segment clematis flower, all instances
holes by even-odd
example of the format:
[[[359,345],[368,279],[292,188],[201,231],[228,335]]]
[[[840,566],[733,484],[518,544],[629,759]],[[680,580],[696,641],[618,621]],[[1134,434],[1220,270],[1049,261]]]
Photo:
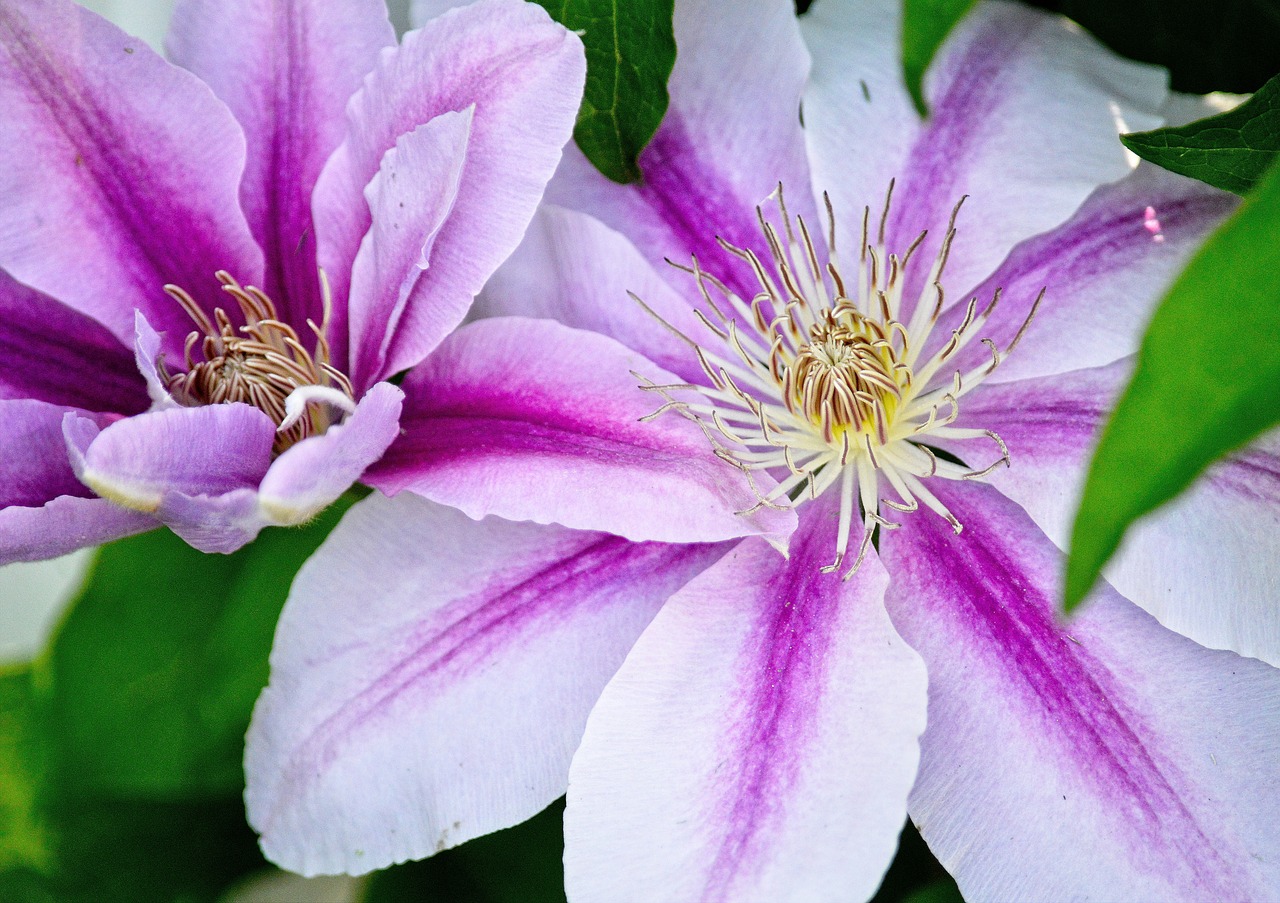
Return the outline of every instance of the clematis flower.
[[[1193,102],[1168,98],[1162,71],[1115,58],[1068,22],[1017,5],[982,3],[952,35],[925,83],[932,116],[921,122],[900,80],[898,6],[893,0],[820,0],[798,22],[788,2],[678,2],[670,113],[641,159],[642,183],[612,185],[570,151],[524,243],[484,290],[483,314],[539,318],[612,337],[643,357],[629,385],[617,378],[617,405],[648,396],[647,425],[693,424],[726,470],[749,477],[756,492],[742,516],[798,514],[784,557],[778,537],[675,544],[656,534],[509,515],[466,503],[485,481],[455,482],[454,494],[373,496],[356,506],[299,575],[277,631],[270,684],[257,706],[246,753],[248,813],[270,858],[303,873],[365,870],[428,854],[526,818],[567,790],[564,872],[571,900],[857,900],[875,892],[908,815],[968,899],[1274,899],[1280,886],[1275,759],[1280,743],[1280,673],[1272,618],[1280,448],[1268,439],[1221,466],[1187,505],[1146,528],[1079,617],[1058,619],[1064,522],[1098,424],[1127,370],[1141,323],[1192,250],[1234,205],[1219,191],[1127,161],[1116,132],[1154,126],[1161,112]],[[646,461],[582,493],[582,506],[629,508]],[[459,457],[415,444],[419,473],[451,467]],[[611,379],[608,359],[566,361],[584,379]],[[371,473],[373,485],[398,488],[385,463]],[[475,422],[502,423],[481,404]]]
[[[0,409],[0,562],[47,557],[164,523],[200,550],[228,552],[251,540],[264,525],[303,523],[344,491],[398,436],[403,392],[385,379],[423,359],[461,320],[485,280],[519,242],[572,127],[584,75],[581,43],[535,5],[489,0],[438,19],[397,45],[382,0],[187,1],[179,4],[167,47],[176,66],[93,14],[62,0],[14,0],[0,9]]]

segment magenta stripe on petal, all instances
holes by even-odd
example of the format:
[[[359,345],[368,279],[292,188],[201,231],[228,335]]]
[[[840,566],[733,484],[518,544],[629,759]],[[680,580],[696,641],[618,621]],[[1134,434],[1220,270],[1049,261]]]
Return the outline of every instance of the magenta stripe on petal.
[[[301,327],[309,317],[320,323],[322,316],[310,198],[321,167],[345,135],[344,106],[376,62],[380,50],[396,43],[382,0],[230,0],[185,0],[177,6],[167,43],[172,60],[200,76],[229,107],[245,130],[248,156],[239,194],[250,225],[266,256],[266,288],[284,321]]]
[[[657,902],[868,898],[884,875],[905,816],[926,706],[925,669],[893,629],[881,602],[887,577],[877,561],[868,561],[854,583],[819,570],[831,560],[836,522],[826,503],[807,507],[788,559],[759,539],[748,539],[673,596],[654,619],[596,705],[571,771],[566,818],[566,880],[570,898],[590,903],[632,898]]]
[[[782,603],[761,607],[745,647],[737,690],[735,732],[724,739],[724,784],[732,790],[720,801],[717,821],[725,828],[708,873],[707,898],[725,899],[753,861],[764,854],[787,811],[776,804],[793,790],[807,757],[799,753],[815,739],[826,669],[836,638],[831,631],[839,624],[838,607],[848,602],[846,583],[819,570],[830,561],[832,538],[827,531],[810,527],[796,532],[785,563],[780,557],[768,583],[770,595]]]
[[[0,264],[16,278],[103,322],[124,344],[133,341],[135,308],[142,309],[156,329],[168,332],[168,348],[177,353],[191,324],[180,308],[162,293],[165,283],[179,283],[210,308],[224,299],[213,272],[226,268],[244,283],[260,283],[263,259],[240,210],[237,193],[245,152],[244,136],[229,112],[196,77],[160,59],[150,48],[94,14],[62,0],[23,0],[0,5],[0,95],[7,113],[0,126]]]
[[[475,321],[452,334],[403,384],[406,395],[402,435],[368,474],[365,481],[391,495],[406,490],[458,508],[477,520],[488,515],[615,533],[636,541],[718,541],[756,533],[785,534],[794,528],[794,512],[767,508],[742,515],[758,501],[742,473],[716,457],[706,436],[696,424],[671,413],[646,421],[663,399],[638,387],[645,377],[667,385],[676,379],[604,335],[569,328],[552,321],[509,317]],[[760,492],[768,492],[767,478],[756,478]]]
[[[399,700],[437,691],[442,681],[460,681],[489,662],[511,643],[533,641],[539,632],[551,629],[573,617],[578,607],[600,601],[591,591],[605,572],[618,584],[640,579],[660,569],[696,571],[724,551],[715,546],[693,544],[682,546],[631,543],[616,536],[584,534],[584,543],[576,552],[515,579],[500,574],[477,586],[473,594],[460,599],[405,636],[399,653],[386,662],[386,669],[320,725],[304,743],[306,762],[291,762],[296,774],[320,773],[329,766],[356,734],[372,720],[388,717]]]
[[[1088,772],[1093,786],[1123,804],[1132,827],[1153,843],[1176,822],[1180,830],[1170,832],[1189,855],[1193,849],[1210,857],[1210,846],[1181,800],[1181,775],[1158,747],[1148,747],[1143,716],[1128,705],[1131,693],[1087,647],[1071,641],[1069,626],[1054,619],[1055,602],[1042,587],[1027,582],[1027,568],[1040,569],[1044,562],[1016,557],[1017,544],[1009,537],[983,542],[983,537],[1001,528],[987,521],[981,505],[957,494],[946,503],[967,530],[957,538],[943,520],[925,514],[911,521],[915,562],[931,562],[930,575],[937,588],[923,596],[911,592],[909,604],[932,606],[931,616],[967,628],[983,651],[988,666],[1004,674],[1009,698],[1046,716],[1042,728],[1072,764]],[[909,569],[908,587],[920,579],[919,564],[909,565],[903,560],[890,569],[895,575]],[[994,490],[973,487],[969,491],[994,496]],[[1027,528],[1034,538],[1036,530],[1028,521]]]
[[[31,398],[57,405],[121,414],[141,413],[149,406],[145,385],[134,364],[133,354],[101,324],[20,283],[0,270],[0,398]]]
[[[690,255],[696,256],[702,267],[722,280],[742,297],[749,299],[760,290],[752,281],[750,269],[738,258],[721,247],[715,239],[721,238],[741,248],[753,250],[761,260],[771,260],[756,221],[752,203],[764,203],[764,196],[745,202],[706,158],[709,148],[700,148],[693,144],[678,114],[670,112],[638,161],[644,178],[635,190],[668,231],[673,241],[666,246],[647,249],[652,257],[668,257],[682,264],[688,264]],[[802,198],[808,186],[799,186]]]
[[[1022,510],[988,486],[940,486],[936,493],[965,527],[958,537],[942,519],[923,512],[911,517],[882,544],[892,583],[887,599],[895,624],[930,668],[930,726],[923,742],[921,776],[912,800],[913,817],[968,896],[1037,898],[1065,882],[1084,898],[1090,887],[1125,898],[1249,899],[1254,866],[1247,848],[1260,842],[1255,825],[1233,814],[1245,801],[1230,798],[1253,772],[1234,761],[1211,761],[1214,739],[1238,728],[1234,721],[1187,723],[1160,691],[1162,663],[1184,655],[1219,656],[1162,630],[1107,587],[1080,618],[1063,624],[1055,618],[1062,555]],[[1006,854],[985,835],[994,820],[1004,830],[1011,806],[1027,814]],[[1227,656],[1220,680],[1263,666]],[[1040,861],[1048,845],[1068,851],[1057,861]],[[1186,702],[1202,706],[1203,692],[1189,683]],[[1274,726],[1269,724],[1259,742],[1274,745]]]
[[[301,573],[281,620],[272,657],[272,680],[256,712],[247,750],[248,812],[271,858],[297,871],[365,871],[408,858],[417,858],[528,818],[564,792],[569,762],[592,704],[633,643],[669,594],[724,553],[725,546],[633,544],[614,536],[497,520],[472,521],[457,511],[407,494],[396,498],[372,497],[355,508]]]

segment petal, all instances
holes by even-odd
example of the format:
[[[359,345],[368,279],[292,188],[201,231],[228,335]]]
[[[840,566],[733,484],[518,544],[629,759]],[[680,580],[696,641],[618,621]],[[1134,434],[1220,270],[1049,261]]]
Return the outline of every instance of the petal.
[[[63,419],[70,413],[83,417],[95,429],[105,426],[111,421],[107,418],[59,405],[28,399],[0,400],[0,421],[6,426],[0,436],[0,508],[12,506],[27,507],[39,506],[60,495],[87,496],[91,493],[76,477],[69,458],[62,430]]]
[[[134,414],[146,409],[146,392],[126,347],[101,324],[20,283],[0,270],[0,398],[32,398],[59,405],[113,413]]]
[[[275,524],[300,524],[308,521],[345,492],[376,461],[399,434],[399,420],[404,393],[391,383],[379,383],[370,390],[343,423],[331,427],[322,435],[311,437],[292,446],[271,465],[260,486],[260,503],[264,513]]]
[[[160,367],[163,357],[163,339],[151,326],[142,311],[137,311],[135,318],[134,361],[137,371],[144,379],[153,410],[177,407],[178,403],[169,392],[167,381],[161,376]]]
[[[245,152],[244,136],[226,108],[194,76],[164,61],[146,46],[95,15],[65,0],[12,0],[0,9],[0,127],[0,267],[22,282],[102,322],[123,344],[133,344],[135,307],[143,310],[177,353],[191,325],[183,311],[161,291],[167,282],[181,285],[211,308],[223,297],[213,273],[223,267],[245,282],[260,282],[263,260],[239,209],[237,193]]]
[[[155,516],[192,547],[207,553],[229,554],[236,551],[253,540],[264,527],[271,525],[271,521],[263,512],[259,504],[258,495],[253,489],[241,488],[222,492],[194,494],[171,489],[164,492],[156,509]]]
[[[40,507],[7,507],[0,509],[0,565],[23,561],[34,561],[58,557],[81,548],[98,545],[156,527],[158,522],[147,514],[122,508],[106,500],[63,495],[50,500]]]
[[[820,572],[834,546],[834,523],[827,505],[807,506],[788,561],[759,539],[749,539],[671,598],[647,629],[593,710],[570,772],[565,828],[567,892],[574,901],[815,900],[870,898],[893,856],[918,758],[918,739],[925,726],[926,675],[919,658],[894,631],[882,604],[886,575],[875,559],[866,562],[853,583]]]
[[[348,108],[349,135],[324,168],[313,198],[321,262],[333,284],[335,297],[346,298],[352,263],[372,220],[362,194],[397,139],[440,114],[475,107],[465,170],[450,217],[435,239],[429,270],[416,281],[383,367],[374,373],[363,359],[350,369],[371,373],[370,380],[393,374],[421,360],[458,324],[488,277],[518,244],[571,133],[586,71],[580,42],[536,6],[511,0],[484,0],[435,19],[424,28],[407,35],[398,50],[384,54]],[[336,310],[334,334],[344,336],[343,310]],[[378,302],[378,298],[351,297],[352,307]],[[399,290],[404,274],[396,274],[393,293]]]
[[[472,0],[411,0],[409,7],[409,19],[413,28],[420,28],[432,19],[456,7],[468,5]]]
[[[217,495],[256,486],[269,467],[275,426],[264,413],[246,404],[219,404],[200,407],[160,410],[121,420],[101,430],[89,419],[68,413],[63,427],[77,477],[100,496],[128,508],[154,514],[170,491],[187,495]]]
[[[687,336],[700,336],[703,329],[688,303],[659,276],[628,239],[584,213],[544,203],[535,216],[521,245],[488,282],[473,311],[477,317],[518,316],[553,319],[571,327],[597,332],[617,340],[667,370],[695,383],[706,380],[689,346],[629,296],[634,295],[661,318]]]
[[[1212,648],[1228,649],[1280,665],[1280,606],[1276,606],[1276,587],[1280,585],[1280,434],[1272,434],[1211,467],[1188,492],[1135,525],[1104,574],[1114,587],[1169,628]],[[963,409],[964,423],[998,431],[1012,453],[1012,467],[993,473],[989,481],[1020,504],[1061,548],[1066,547],[1088,464],[1098,433],[1128,373],[1127,361],[1109,367],[995,386],[975,392],[969,407]]]
[[[953,205],[968,195],[957,222],[959,234],[951,252],[944,281],[956,298],[990,274],[1017,242],[1045,231],[1065,220],[1097,185],[1121,178],[1132,168],[1117,134],[1157,126],[1165,92],[1165,71],[1117,58],[1070,21],[1016,4],[980,4],[958,27],[925,79],[931,115],[901,174],[891,213],[889,248],[901,252],[925,229],[932,231],[918,253],[924,261],[935,256]],[[908,293],[921,289],[926,268],[917,268]]]
[[[81,418],[88,428],[94,431],[107,424],[110,418],[34,400],[0,400],[0,418],[7,426],[0,434],[0,564],[53,558],[82,547],[97,544],[157,526],[154,519],[144,514],[123,510],[103,500],[87,498],[89,490],[76,479],[63,436],[63,420],[68,416]]]
[[[1232,195],[1145,164],[1121,182],[1099,188],[1067,223],[1016,247],[998,270],[972,293],[981,301],[990,300],[997,289],[1002,291],[999,311],[982,331],[1002,349],[1010,346],[1042,288],[1046,294],[1015,352],[989,378],[995,383],[1104,365],[1133,353],[1147,321],[1168,287],[1203,240],[1238,205]],[[965,316],[965,303],[957,303],[944,313],[933,333],[939,346]],[[954,362],[963,373],[990,360],[990,351],[974,342]]]
[[[246,748],[247,810],[269,859],[297,872],[361,872],[420,857],[528,818],[564,792],[568,765],[589,709],[663,599],[724,552],[722,547],[631,544],[617,537],[489,519],[479,522],[409,494],[392,499],[373,496],[356,506],[299,574],[280,621],[271,658],[271,681],[255,709]]]
[[[462,181],[475,107],[461,111],[442,114],[398,139],[395,146],[384,155],[379,170],[364,191],[373,223],[363,240],[353,266],[351,294],[363,302],[350,308],[350,341],[357,366],[351,376],[356,386],[365,385],[381,371],[410,296],[429,271],[434,245],[455,206]]]
[[[1230,653],[1209,651],[1168,630],[1105,586],[1081,615],[1062,625],[1055,620],[1063,556],[1018,507],[987,486],[947,484],[936,493],[965,527],[958,537],[941,517],[918,513],[881,542],[881,552],[890,573],[889,612],[905,639],[923,656],[929,671],[929,726],[922,741],[920,772],[910,803],[913,821],[967,899],[1245,900],[1271,898],[1280,880],[1280,836],[1273,830],[1280,785],[1261,763],[1273,762],[1280,749],[1280,671]]]
[[[800,97],[810,65],[791,3],[786,0],[693,0],[676,4],[674,27],[679,53],[669,82],[670,106],[658,131],[639,158],[642,181],[622,187],[601,176],[574,147],[567,150],[565,166],[547,193],[551,202],[588,212],[631,239],[659,272],[683,283],[683,277],[666,269],[664,258],[686,262],[695,253],[704,267],[747,298],[754,296],[749,269],[717,243],[717,236],[767,256],[754,210],[783,182],[791,213],[804,215],[810,223],[816,223],[800,119]]]
[[[813,58],[813,70],[804,92],[804,122],[816,193],[828,192],[840,227],[836,231],[841,259],[855,262],[861,254],[859,225],[864,207],[881,210],[889,181],[903,172],[908,152],[920,132],[920,119],[901,79],[901,0],[864,0],[860,2],[818,0],[800,20],[805,41]]]
[[[311,212],[311,194],[324,163],[345,136],[344,108],[383,49],[396,41],[383,0],[287,0],[264,3],[254,0],[182,0],[175,9],[167,46],[171,60],[197,74],[228,105],[244,129],[248,152],[239,196],[254,236],[264,250],[268,266],[264,286],[285,322],[301,325],[309,317],[320,323],[322,317]]]
[[[649,422],[638,422],[662,404],[662,398],[640,389],[636,372],[663,385],[675,379],[608,338],[546,321],[503,318],[475,322],[455,333],[403,383],[408,399],[403,419],[404,434],[367,476],[367,482],[389,494],[407,490],[455,507],[478,519],[490,515],[615,533],[636,541],[716,541],[759,532],[785,534],[794,526],[794,513],[767,508],[748,518],[737,513],[757,503],[743,474],[717,458],[699,427],[673,412]]]

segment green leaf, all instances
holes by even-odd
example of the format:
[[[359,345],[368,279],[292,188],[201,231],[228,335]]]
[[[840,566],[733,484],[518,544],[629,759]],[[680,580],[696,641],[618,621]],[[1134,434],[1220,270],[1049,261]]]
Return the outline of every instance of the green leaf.
[[[45,689],[32,680],[31,669],[23,667],[0,674],[0,899],[10,903],[131,903],[139,900],[214,901],[233,880],[263,865],[253,833],[245,826],[240,792],[218,800],[198,803],[146,803],[79,794],[66,769],[75,758],[64,746],[65,737],[50,729]]]
[[[1280,153],[1280,76],[1275,76],[1245,103],[1227,112],[1181,126],[1123,135],[1120,140],[1134,153],[1168,170],[1203,181],[1215,187],[1242,195],[1253,189]]]
[[[51,829],[40,812],[38,802],[39,787],[48,768],[47,747],[38,731],[38,723],[32,716],[35,695],[29,667],[24,666],[0,673],[0,874],[17,869],[46,870],[53,864]]]
[[[1143,340],[1132,379],[1106,427],[1092,463],[1073,530],[1066,584],[1066,604],[1069,609],[1081,601],[1132,522],[1180,493],[1215,459],[1238,448],[1280,420],[1280,289],[1280,167],[1274,167],[1236,213],[1203,247],[1166,295]]]
[[[399,903],[406,900],[441,901],[467,900],[473,903],[563,903],[562,826],[564,803],[562,798],[528,821],[509,829],[480,837],[428,859],[396,867],[371,875],[362,903]]]
[[[202,554],[164,529],[114,543],[102,549],[86,586],[56,636],[42,675],[51,687],[50,716],[70,759],[68,773],[82,791],[129,797],[197,798],[241,791],[243,738],[254,701],[267,680],[267,659],[276,622],[295,572],[325,537],[351,501],[349,497],[303,528],[265,530],[254,543],[229,556]]]
[[[935,54],[953,28],[974,5],[975,0],[903,0],[902,46],[904,74],[907,86],[917,109],[924,116],[927,111],[922,89],[924,75]]]
[[[1081,25],[1122,56],[1169,68],[1174,90],[1199,94],[1215,91],[1246,93],[1253,92],[1280,69],[1280,5],[1273,0],[1147,0],[1140,2],[1118,2],[1114,0],[1027,0],[1030,4],[1063,13]]]
[[[916,890],[902,900],[902,903],[964,903],[963,899],[954,880],[948,877],[934,882]]]
[[[641,178],[636,160],[657,129],[668,106],[667,82],[674,64],[676,52],[673,28],[673,0],[537,0],[558,22],[582,35],[587,61],[587,75],[584,97],[574,130],[575,141],[586,156],[604,175],[618,183],[632,182]]]

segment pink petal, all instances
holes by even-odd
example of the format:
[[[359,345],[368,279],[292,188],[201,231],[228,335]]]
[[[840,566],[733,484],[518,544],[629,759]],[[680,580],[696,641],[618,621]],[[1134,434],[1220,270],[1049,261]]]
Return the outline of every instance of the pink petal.
[[[1280,836],[1273,830],[1280,786],[1263,764],[1280,754],[1280,671],[1230,653],[1209,651],[1168,630],[1105,586],[1082,614],[1063,625],[1054,620],[1063,556],[1018,507],[987,486],[945,484],[934,490],[965,527],[958,537],[943,519],[921,511],[880,543],[892,582],[886,600],[895,625],[924,659],[929,671],[929,726],[922,741],[920,772],[910,803],[913,821],[967,899],[1245,900],[1269,898],[1280,884]]]
[[[110,418],[63,406],[30,399],[0,400],[0,420],[5,424],[0,436],[0,507],[34,507],[62,495],[89,496],[90,492],[76,477],[69,458],[62,430],[63,419],[69,414],[83,418],[94,430],[106,426]]]
[[[908,152],[920,132],[920,119],[901,79],[901,0],[865,0],[841,3],[817,2],[800,20],[804,40],[813,58],[813,70],[804,91],[805,130],[816,192],[829,192],[838,222],[836,233],[841,259],[854,262],[860,257],[860,225],[864,206],[879,215],[890,180],[904,172]]]
[[[670,106],[662,124],[639,160],[643,181],[631,186],[615,185],[597,172],[574,147],[566,152],[565,166],[547,193],[553,203],[588,212],[631,239],[655,268],[684,287],[684,277],[664,266],[664,257],[687,263],[695,253],[704,267],[750,299],[754,293],[748,268],[718,245],[717,236],[767,255],[754,210],[783,182],[790,210],[817,224],[800,121],[800,97],[810,65],[791,3],[786,0],[693,0],[676,4],[674,26],[679,53],[669,82]]]
[[[159,523],[149,515],[119,507],[103,499],[62,495],[38,507],[0,507],[0,565],[23,561],[34,561],[54,558],[85,547],[98,545],[156,527]]]
[[[1276,606],[1275,589],[1280,583],[1280,436],[1270,435],[1213,466],[1186,494],[1132,527],[1117,558],[1105,570],[1111,585],[1168,627],[1214,649],[1228,649],[1280,665],[1280,606]],[[1127,375],[1128,361],[1108,367],[990,387],[975,393],[962,412],[965,425],[981,424],[1000,433],[1012,453],[1012,467],[995,472],[990,482],[1021,505],[1060,547],[1066,548],[1085,473],[1099,431]]]
[[[460,320],[489,276],[517,245],[570,136],[585,73],[580,41],[534,5],[505,0],[483,0],[433,20],[425,28],[407,35],[399,50],[384,55],[348,108],[349,136],[326,165],[317,185],[314,201],[320,261],[333,283],[335,297],[347,297],[351,264],[372,221],[362,193],[399,137],[443,113],[475,107],[465,172],[451,216],[434,241],[429,269],[410,296],[384,364],[375,372],[370,361],[359,360],[353,368],[377,380],[421,361]],[[352,308],[379,302],[376,297],[351,297]],[[334,331],[342,337],[348,325],[338,316]],[[396,274],[391,292],[398,292],[405,274]]]
[[[569,326],[608,335],[672,373],[696,382],[706,380],[691,348],[629,296],[634,294],[653,312],[687,336],[699,339],[707,335],[687,301],[661,278],[628,239],[586,214],[544,203],[533,220],[522,244],[488,282],[473,311],[477,317],[518,316],[553,319]],[[686,289],[696,290],[691,276]]]
[[[434,245],[455,206],[463,177],[475,107],[459,112],[444,113],[398,139],[395,146],[384,155],[379,170],[365,190],[365,197],[374,220],[357,254],[352,273],[352,296],[365,302],[350,309],[350,339],[357,368],[350,376],[358,387],[367,384],[382,369],[409,299],[418,284],[429,273]]]
[[[853,583],[820,572],[832,554],[834,525],[828,505],[807,507],[789,561],[761,540],[747,540],[677,594],[659,612],[594,708],[571,769],[565,825],[567,891],[577,901],[797,900],[869,899],[893,856],[918,758],[918,739],[925,726],[926,677],[919,658],[894,631],[882,604],[887,577],[876,560],[867,561]]]
[[[29,399],[0,400],[0,418],[6,426],[0,433],[0,564],[49,558],[156,526],[154,518],[122,509],[102,500],[87,498],[89,491],[75,476],[63,436],[64,417],[80,417],[89,429],[96,430],[110,422],[110,418]]]
[[[1131,167],[1117,134],[1156,126],[1165,94],[1165,71],[1117,58],[1067,19],[1013,4],[982,4],[962,22],[929,71],[925,87],[932,114],[901,172],[890,222],[890,248],[903,250],[926,228],[931,235],[918,252],[925,261],[935,255],[952,207],[967,194],[944,281],[951,297],[969,297],[968,290],[993,271],[1017,242],[1052,228],[1072,214],[1096,186],[1126,176]],[[909,293],[922,288],[925,268],[919,268]],[[868,152],[874,152],[875,136],[868,136]]]
[[[171,59],[200,76],[229,107],[244,128],[248,153],[239,195],[253,234],[264,251],[268,263],[264,286],[285,322],[302,325],[309,316],[318,323],[322,318],[310,197],[324,162],[345,136],[344,107],[376,62],[380,50],[396,43],[382,0],[271,0],[182,0],[175,10],[167,45]]]
[[[258,703],[246,745],[247,811],[271,860],[303,874],[344,871],[360,873],[431,853],[528,818],[564,792],[568,764],[592,703],[664,598],[721,554],[722,547],[631,544],[617,537],[489,519],[478,523],[455,511],[405,494],[393,500],[375,496],[357,505],[299,574],[281,619],[271,660],[271,682]]]
[[[200,407],[160,410],[121,420],[99,431],[95,423],[75,414],[67,414],[63,427],[77,477],[99,495],[131,509],[155,513],[169,492],[187,495],[217,495],[256,487],[268,468],[275,431],[272,421],[260,411],[246,404],[222,404]]]
[[[274,461],[261,482],[260,503],[265,515],[275,524],[299,524],[308,521],[336,499],[361,477],[365,470],[378,459],[399,434],[399,419],[404,393],[389,383],[378,383],[362,398],[354,412],[341,423],[330,427],[325,433],[295,444]]]
[[[0,104],[5,109],[0,139],[0,266],[16,279],[103,323],[124,345],[132,344],[135,307],[143,310],[158,330],[165,331],[175,353],[192,325],[180,308],[161,292],[166,283],[178,283],[211,308],[223,298],[213,272],[225,267],[246,283],[262,281],[262,257],[239,209],[237,192],[245,154],[244,136],[226,108],[194,76],[163,61],[142,42],[66,0],[8,0],[0,10]]]
[[[126,347],[101,324],[20,283],[0,270],[0,398],[33,398],[54,404],[98,411],[129,414],[142,412],[147,406],[146,391]]]
[[[608,338],[546,321],[503,318],[475,322],[453,335],[403,383],[408,399],[403,419],[404,434],[367,476],[368,483],[391,495],[404,490],[459,508],[475,519],[490,515],[615,533],[636,541],[717,541],[754,533],[788,534],[794,523],[794,513],[766,508],[749,517],[737,514],[757,503],[744,474],[714,456],[710,443],[699,427],[673,412],[647,423],[638,420],[663,404],[661,396],[641,390],[632,370],[663,385],[675,379]]]
[[[1046,295],[1014,353],[990,376],[993,383],[1104,365],[1135,352],[1140,335],[1160,299],[1195,250],[1237,205],[1232,195],[1146,164],[1126,179],[1098,189],[1065,224],[1017,246],[999,269],[970,295],[959,296],[934,329],[935,345],[940,346],[963,319],[970,296],[989,302],[997,288],[1002,289],[1000,306],[982,332],[1003,349],[1011,344],[1042,288]],[[990,350],[975,341],[952,364],[963,373],[990,360]]]

